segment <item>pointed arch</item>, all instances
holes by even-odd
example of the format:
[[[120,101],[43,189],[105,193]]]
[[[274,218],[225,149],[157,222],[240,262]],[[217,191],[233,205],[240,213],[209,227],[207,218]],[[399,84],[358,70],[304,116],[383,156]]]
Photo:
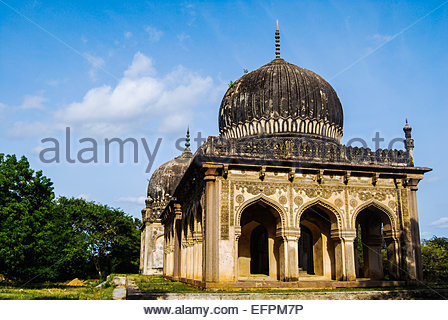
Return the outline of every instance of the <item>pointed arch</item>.
[[[305,204],[300,208],[295,220],[297,226],[300,226],[300,220],[303,213],[307,210],[315,206],[323,208],[325,211],[333,213],[329,215],[331,225],[331,229],[340,232],[342,229],[342,221],[343,221],[341,213],[330,203],[321,198],[317,198]]]
[[[381,217],[383,221],[384,229],[385,232],[388,233],[395,239],[397,238],[397,229],[398,231],[397,223],[397,219],[393,212],[387,207],[381,203],[376,200],[372,199],[360,205],[355,210],[351,220],[351,226],[356,227],[356,220],[359,214],[363,211],[367,209],[373,208],[382,213]],[[387,217],[389,221],[384,218]]]
[[[287,214],[284,208],[278,203],[274,200],[271,199],[267,197],[262,194],[259,195],[246,201],[240,206],[236,212],[236,215],[234,220],[236,226],[240,226],[241,216],[245,209],[246,209],[250,206],[255,204],[259,202],[263,203],[269,206],[276,211],[280,218],[282,228],[285,228],[288,220],[287,219]]]

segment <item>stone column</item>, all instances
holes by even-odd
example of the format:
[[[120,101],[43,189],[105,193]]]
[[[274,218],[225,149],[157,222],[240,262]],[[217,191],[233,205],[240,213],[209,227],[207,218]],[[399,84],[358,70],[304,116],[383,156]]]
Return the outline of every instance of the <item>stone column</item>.
[[[144,255],[143,270],[143,274],[149,274],[149,272],[152,267],[151,250],[152,246],[151,239],[152,239],[151,234],[151,225],[152,224],[147,221],[145,223],[145,241],[144,252],[143,257]]]
[[[383,269],[381,248],[382,244],[382,239],[381,235],[370,235],[365,244],[363,250],[365,271],[367,275],[370,279],[382,279],[384,276]]]
[[[282,232],[281,230],[277,230],[277,237],[281,237],[283,241],[280,245],[280,281],[299,281],[299,273],[298,264],[299,260],[298,253],[298,242],[300,235],[300,230],[291,228]]]
[[[140,273],[142,273],[143,275],[144,259],[145,241],[145,227],[143,227],[141,231],[141,243],[140,256],[139,267]]]
[[[354,241],[356,237],[356,230],[351,230],[343,233],[342,238],[342,242],[344,253],[345,274],[344,279],[350,281],[356,280],[356,275],[355,250]]]
[[[335,280],[337,280],[341,281],[346,279],[345,274],[345,261],[344,256],[345,256],[343,240],[339,237],[332,237],[331,239],[333,243],[334,249],[334,256],[335,276]]]
[[[181,273],[180,275],[181,279],[186,279],[187,277],[187,244],[185,240],[182,242],[181,248],[182,246],[181,255]]]
[[[398,254],[399,250],[399,245],[398,240],[392,237],[386,237],[385,240],[387,248],[387,257],[390,277],[393,279],[398,280],[400,276],[399,258]]]
[[[334,230],[331,230],[330,237],[331,241],[333,245],[334,255],[335,280],[342,281],[347,279],[346,274],[346,270],[345,261],[346,263],[345,254],[345,247],[343,239],[338,229]]]
[[[205,265],[204,280],[207,282],[215,282],[219,281],[219,196],[217,183],[216,179],[218,174],[218,170],[221,166],[218,165],[204,164],[205,174],[204,181],[206,181],[205,210],[205,235],[204,258]]]
[[[413,256],[414,258],[416,278],[421,281],[423,280],[422,260],[421,253],[421,249],[419,227],[418,215],[417,198],[417,186],[420,180],[423,176],[420,177],[408,179],[407,184],[410,190],[409,193],[409,204],[410,226],[412,245]]]
[[[174,276],[174,235],[170,238],[169,243],[169,250],[167,255],[168,259],[168,264],[167,262],[168,268],[167,266],[168,271],[168,275],[172,277]]]
[[[193,279],[196,280],[202,280],[202,232],[196,230],[193,234],[193,238],[194,244],[193,248],[194,262]]]
[[[195,264],[193,252],[193,246],[194,244],[191,231],[189,229],[188,233],[187,244],[187,251],[186,256],[187,256],[186,260],[187,266],[186,278],[192,280],[194,271]]]
[[[182,214],[181,205],[176,203],[175,205],[174,203],[174,212],[175,216],[173,225],[174,233],[174,250],[173,254],[174,258],[174,272],[173,276],[176,280],[180,277],[181,271],[181,234],[182,236],[181,224]]]

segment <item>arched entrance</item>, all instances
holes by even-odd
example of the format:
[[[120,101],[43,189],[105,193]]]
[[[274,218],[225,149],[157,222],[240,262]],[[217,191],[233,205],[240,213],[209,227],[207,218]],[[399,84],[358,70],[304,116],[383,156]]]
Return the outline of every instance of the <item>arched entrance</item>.
[[[383,211],[375,206],[371,205],[359,212],[356,217],[356,232],[357,236],[354,243],[355,257],[356,278],[384,279],[389,280],[398,278],[398,261],[396,256],[397,250],[397,242],[392,235],[392,223],[388,215]]]
[[[299,266],[299,278],[302,276],[317,276],[324,279],[335,279],[336,275],[335,262],[335,243],[331,236],[331,231],[337,228],[337,218],[333,212],[318,203],[304,210],[300,217],[300,226],[301,232],[298,245]]]
[[[278,280],[279,274],[279,248],[281,241],[276,236],[276,231],[281,223],[280,215],[275,208],[261,200],[244,209],[240,218],[241,234],[238,241],[238,275],[239,279],[244,279],[256,277],[268,277],[273,280]]]

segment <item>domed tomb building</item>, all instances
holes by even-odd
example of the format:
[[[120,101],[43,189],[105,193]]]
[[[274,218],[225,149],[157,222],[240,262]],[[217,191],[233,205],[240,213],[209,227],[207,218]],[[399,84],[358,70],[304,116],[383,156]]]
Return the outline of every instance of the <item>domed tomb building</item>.
[[[342,145],[343,125],[343,110],[337,94],[330,84],[317,74],[287,62],[280,57],[278,27],[276,37],[276,58],[258,69],[248,73],[230,85],[222,101],[219,113],[219,137],[210,137],[192,156],[188,147],[182,155],[157,169],[149,182],[147,206],[143,211],[144,226],[142,234],[142,273],[151,273],[158,246],[156,233],[163,229],[163,276],[169,279],[175,279],[206,288],[237,288],[322,287],[398,285],[422,280],[422,270],[416,194],[418,182],[432,169],[414,166],[412,152],[414,147],[410,125],[405,126],[404,150],[373,150]]]

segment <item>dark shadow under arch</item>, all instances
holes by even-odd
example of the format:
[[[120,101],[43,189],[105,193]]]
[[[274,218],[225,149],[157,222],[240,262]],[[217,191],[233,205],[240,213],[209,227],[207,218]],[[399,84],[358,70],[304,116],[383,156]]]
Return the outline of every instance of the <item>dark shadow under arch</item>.
[[[277,237],[277,230],[281,224],[281,218],[280,214],[275,208],[264,201],[260,200],[248,206],[242,211],[240,220],[241,234],[238,240],[238,277],[243,278],[250,277],[254,275],[265,275],[278,280],[280,275],[279,268],[279,244],[282,240]]]

